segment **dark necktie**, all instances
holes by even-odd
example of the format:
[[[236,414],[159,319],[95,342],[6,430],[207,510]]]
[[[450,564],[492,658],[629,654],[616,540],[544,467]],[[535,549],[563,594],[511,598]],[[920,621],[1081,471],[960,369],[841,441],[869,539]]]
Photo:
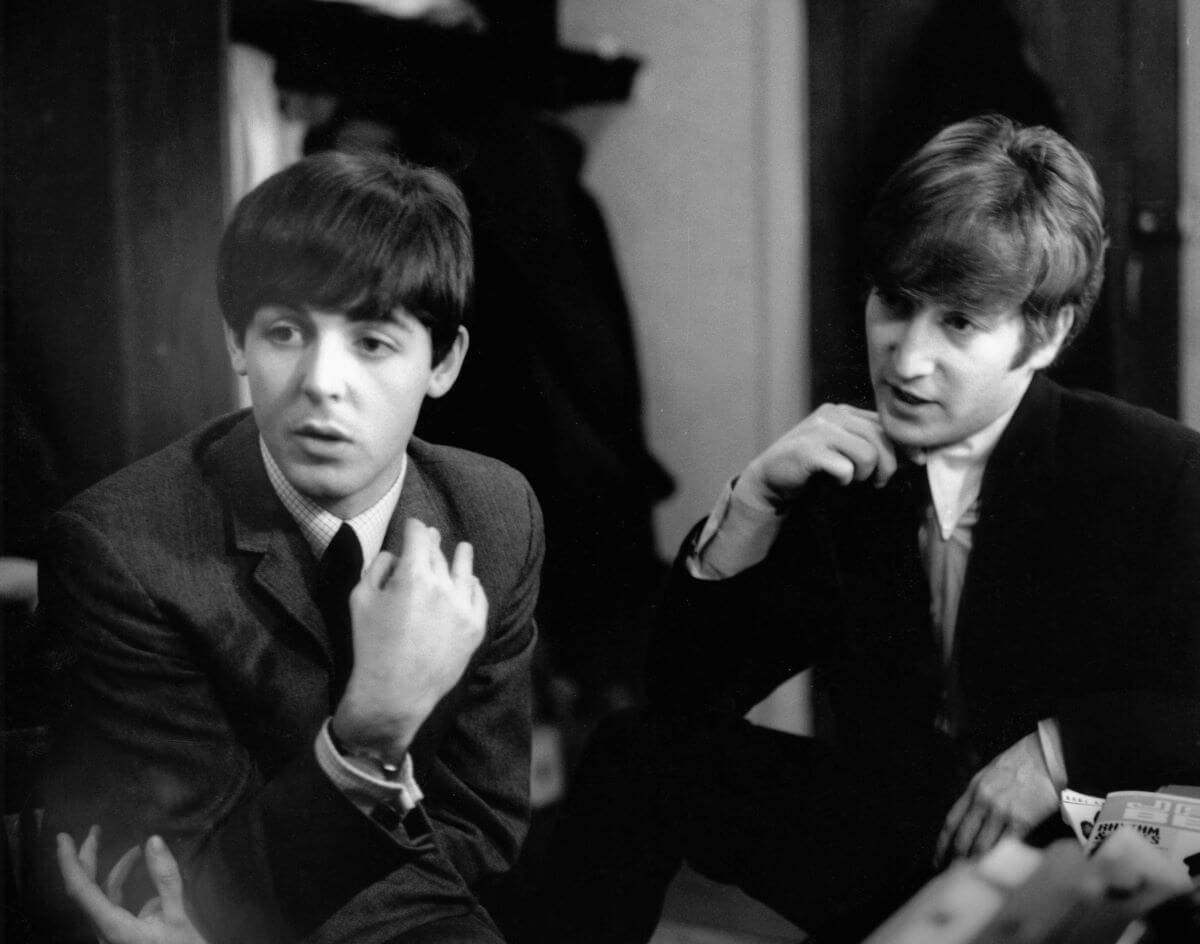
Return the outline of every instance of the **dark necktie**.
[[[335,706],[344,691],[353,663],[352,632],[349,605],[349,595],[361,577],[363,556],[357,536],[349,524],[343,523],[320,560],[321,585],[319,602],[327,625],[333,652],[334,682],[330,703]]]
[[[918,527],[923,520],[931,499],[926,466],[913,461],[905,456],[900,456],[897,470],[890,484],[896,491],[907,513],[914,522],[914,527]]]

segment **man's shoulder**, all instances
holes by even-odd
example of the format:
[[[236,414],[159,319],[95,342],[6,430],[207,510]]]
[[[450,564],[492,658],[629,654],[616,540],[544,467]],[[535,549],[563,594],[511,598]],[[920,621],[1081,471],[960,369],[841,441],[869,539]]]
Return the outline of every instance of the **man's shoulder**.
[[[460,448],[431,443],[414,437],[409,444],[409,457],[435,489],[447,497],[452,503],[465,509],[475,509],[483,515],[502,507],[520,512],[536,501],[529,483],[520,472],[500,460]]]
[[[1061,394],[1060,421],[1061,439],[1065,454],[1089,465],[1094,473],[1103,469],[1152,476],[1177,472],[1183,464],[1200,462],[1200,432],[1152,410],[1103,394],[1086,390],[1063,390]]]
[[[409,443],[410,475],[414,472],[435,520],[445,521],[459,540],[468,540],[474,545],[476,573],[485,586],[493,603],[503,600],[514,586],[527,595],[536,584],[544,552],[544,533],[540,507],[532,489],[521,473],[499,460],[458,448],[436,445],[415,438]]]
[[[106,530],[135,531],[162,528],[189,519],[194,523],[206,506],[218,506],[207,461],[212,448],[247,420],[248,411],[243,410],[223,416],[206,423],[159,450],[119,470],[70,499],[60,510],[57,517],[80,518]]]

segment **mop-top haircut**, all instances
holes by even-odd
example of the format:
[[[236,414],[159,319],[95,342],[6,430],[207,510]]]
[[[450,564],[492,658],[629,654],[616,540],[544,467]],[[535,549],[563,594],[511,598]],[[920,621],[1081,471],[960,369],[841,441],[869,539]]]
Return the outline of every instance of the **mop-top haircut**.
[[[989,115],[957,123],[942,130],[894,172],[884,185],[867,218],[864,233],[864,270],[871,285],[882,293],[928,299],[969,310],[1014,305],[1019,307],[1026,329],[1016,363],[1023,363],[1033,350],[1052,335],[1060,315],[1073,317],[1067,343],[1084,328],[1103,281],[1106,240],[1103,222],[1104,202],[1096,174],[1086,158],[1059,134],[1045,127],[1023,127],[1004,117]]]
[[[469,213],[458,188],[440,171],[413,166],[384,155],[324,152],[309,157],[268,178],[240,201],[223,235],[218,262],[218,294],[224,318],[240,341],[255,312],[265,305],[283,305],[301,309],[342,312],[352,319],[382,319],[400,306],[428,328],[431,334],[434,365],[440,362],[453,343],[467,307],[474,275]]]

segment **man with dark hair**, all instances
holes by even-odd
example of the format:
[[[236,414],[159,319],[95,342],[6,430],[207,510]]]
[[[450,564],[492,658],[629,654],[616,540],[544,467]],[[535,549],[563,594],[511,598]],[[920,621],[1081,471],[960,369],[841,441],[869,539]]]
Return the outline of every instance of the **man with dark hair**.
[[[422,402],[451,388],[468,347],[462,320],[473,278],[469,221],[458,189],[441,174],[378,156],[326,154],[304,160],[267,180],[239,203],[222,242],[217,277],[232,364],[248,380],[252,408],[215,421],[74,499],[51,521],[41,594],[43,623],[69,636],[77,657],[69,678],[71,705],[47,783],[45,831],[65,850],[95,822],[105,830],[100,863],[95,834],[80,849],[86,872],[103,877],[123,850],[160,835],[177,855],[196,927],[209,942],[317,940],[489,941],[500,938],[475,893],[513,862],[528,820],[531,620],[543,550],[539,507],[523,478],[495,460],[422,442],[411,435]],[[124,858],[109,887],[130,886],[125,905],[137,907]],[[152,866],[169,858],[157,838],[146,849]]]
[[[669,584],[652,659],[648,713],[617,718],[601,729],[582,763],[547,873],[560,918],[546,940],[645,941],[655,926],[666,885],[683,860],[716,879],[738,884],[823,940],[858,940],[928,877],[931,862],[986,852],[1003,835],[1023,836],[1056,814],[1062,787],[1093,793],[1197,781],[1200,759],[1200,435],[1160,416],[1100,395],[1063,390],[1041,373],[1086,321],[1102,279],[1105,240],[1100,185],[1083,155],[1053,131],[989,116],[953,125],[934,137],[887,181],[866,223],[866,332],[875,409],[825,403],[747,465],[685,542]],[[752,726],[743,715],[777,686],[812,665],[830,711],[835,744]]]

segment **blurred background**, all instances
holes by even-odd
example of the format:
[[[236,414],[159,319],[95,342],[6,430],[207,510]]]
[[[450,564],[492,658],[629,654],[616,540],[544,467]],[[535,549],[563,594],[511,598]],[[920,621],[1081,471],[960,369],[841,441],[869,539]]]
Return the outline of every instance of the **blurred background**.
[[[818,401],[865,399],[857,223],[876,187],[896,163],[945,123],[989,110],[1060,129],[1093,158],[1108,197],[1111,244],[1106,288],[1089,330],[1055,369],[1064,382],[1096,388],[1200,425],[1200,4],[1186,0],[369,0],[156,0],[152,3],[5,0],[2,43],[3,196],[0,589],[3,597],[5,813],[22,807],[53,706],[54,651],[30,629],[39,526],[64,498],[244,400],[227,366],[213,284],[215,247],[232,204],[257,181],[305,153],[326,148],[379,148],[444,168],[462,186],[473,214],[479,271],[469,361],[456,391],[425,414],[418,434],[502,457],[529,476],[547,512],[548,553],[543,600],[535,800],[552,811],[578,744],[600,712],[641,699],[641,661],[657,580],[690,525],[706,512],[722,483]],[[702,924],[761,939],[794,939],[794,931],[695,882],[672,919],[698,941]],[[798,731],[811,728],[804,687],[793,683],[758,710],[760,720]]]

